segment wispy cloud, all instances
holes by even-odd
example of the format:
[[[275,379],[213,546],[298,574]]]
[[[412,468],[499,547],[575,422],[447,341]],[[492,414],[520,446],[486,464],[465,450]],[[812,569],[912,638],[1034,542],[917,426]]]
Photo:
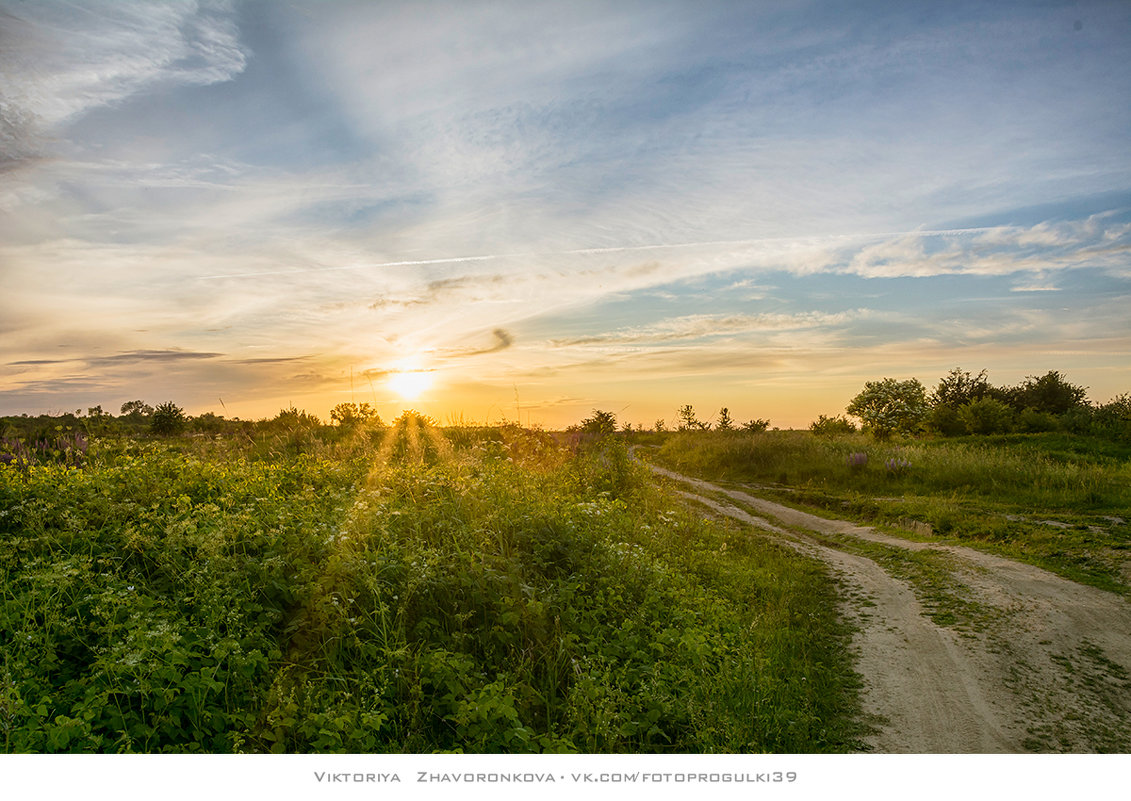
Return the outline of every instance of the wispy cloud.
[[[10,167],[50,152],[49,145],[63,125],[96,108],[111,106],[139,93],[179,85],[206,85],[228,80],[244,68],[248,55],[239,42],[232,5],[224,0],[171,0],[162,3],[50,2],[4,5],[0,10],[3,23],[0,41],[0,64],[5,76],[5,102],[0,105],[0,164]]]

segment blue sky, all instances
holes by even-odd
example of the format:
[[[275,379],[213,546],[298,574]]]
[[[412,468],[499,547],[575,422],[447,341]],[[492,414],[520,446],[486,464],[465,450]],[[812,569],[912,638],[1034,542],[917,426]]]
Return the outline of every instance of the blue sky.
[[[600,407],[648,425],[690,402],[707,417],[724,404],[738,420],[762,416],[785,428],[840,412],[867,379],[919,377],[929,387],[956,365],[1006,385],[1056,368],[1101,402],[1131,389],[1131,103],[1131,7],[1124,3],[770,3],[0,2],[0,364],[0,413],[40,412],[173,399],[190,410],[265,417],[292,403],[322,416],[342,400],[370,401],[389,416],[409,404],[435,415],[565,425]],[[428,377],[431,386],[413,398],[389,378],[407,371]]]

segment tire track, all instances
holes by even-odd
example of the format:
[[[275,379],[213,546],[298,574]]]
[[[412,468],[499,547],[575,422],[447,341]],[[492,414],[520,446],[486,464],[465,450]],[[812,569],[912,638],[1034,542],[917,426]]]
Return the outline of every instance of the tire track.
[[[692,488],[677,493],[720,514],[774,534],[780,541],[827,563],[850,588],[842,610],[858,628],[854,641],[858,669],[864,680],[863,704],[869,716],[880,723],[868,742],[872,750],[885,753],[982,753],[1040,751],[1126,751],[1131,748],[1131,604],[1119,596],[1063,579],[1042,569],[967,548],[908,541],[845,521],[827,519],[649,464],[652,472]],[[985,610],[994,623],[976,634],[958,631],[931,620],[914,583],[892,575],[870,554],[853,552],[852,542],[930,556],[949,571],[948,580],[965,601]],[[718,502],[705,494],[722,495],[739,505]]]

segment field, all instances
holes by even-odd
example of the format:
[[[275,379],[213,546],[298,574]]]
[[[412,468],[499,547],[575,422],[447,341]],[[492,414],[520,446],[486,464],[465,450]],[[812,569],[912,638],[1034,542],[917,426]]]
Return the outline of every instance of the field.
[[[815,752],[855,750],[861,733],[857,680],[845,652],[850,631],[837,615],[836,585],[823,565],[762,537],[699,518],[659,489],[616,439],[568,442],[517,427],[440,429],[411,412],[383,429],[301,428],[217,437],[106,437],[37,461],[0,465],[0,724],[5,752]]]
[[[1131,596],[1131,444],[1094,437],[1056,433],[878,441],[862,434],[817,437],[808,432],[783,431],[752,434],[732,432],[685,432],[661,438],[641,436],[651,460],[682,472],[743,486],[756,485],[760,494],[789,505],[817,510],[832,517],[849,517],[913,539],[963,544],[1034,564],[1079,582]]]

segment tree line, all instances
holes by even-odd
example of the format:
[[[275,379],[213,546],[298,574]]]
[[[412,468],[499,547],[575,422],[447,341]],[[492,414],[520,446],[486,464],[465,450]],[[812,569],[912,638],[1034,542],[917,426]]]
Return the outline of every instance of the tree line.
[[[1052,432],[1056,431],[1112,437],[1131,441],[1131,393],[1125,393],[1104,404],[1089,402],[1087,388],[1073,384],[1057,370],[1038,376],[1031,376],[1014,386],[996,386],[990,383],[986,369],[974,374],[955,367],[930,391],[917,379],[898,380],[890,378],[867,382],[845,409],[845,413],[832,416],[821,415],[808,427],[813,433],[825,435],[844,434],[863,430],[882,440],[895,435],[929,434],[946,436]],[[596,409],[579,423],[566,430],[604,436],[619,432],[716,431],[764,432],[771,425],[767,419],[755,419],[739,424],[725,406],[709,420],[701,420],[691,404],[680,406],[674,426],[659,418],[652,427],[617,422],[616,413]]]
[[[918,379],[898,380],[891,378],[868,382],[846,407],[847,414],[859,419],[865,429],[880,439],[897,434],[909,435],[931,433],[944,436],[1050,432],[1059,431],[1131,439],[1131,394],[1125,393],[1104,404],[1089,402],[1086,388],[1072,383],[1057,370],[1038,376],[1029,376],[1018,385],[996,386],[990,383],[985,368],[975,375],[956,367],[942,378],[930,393]],[[822,418],[810,427],[819,433],[833,433],[853,424],[843,418]]]

